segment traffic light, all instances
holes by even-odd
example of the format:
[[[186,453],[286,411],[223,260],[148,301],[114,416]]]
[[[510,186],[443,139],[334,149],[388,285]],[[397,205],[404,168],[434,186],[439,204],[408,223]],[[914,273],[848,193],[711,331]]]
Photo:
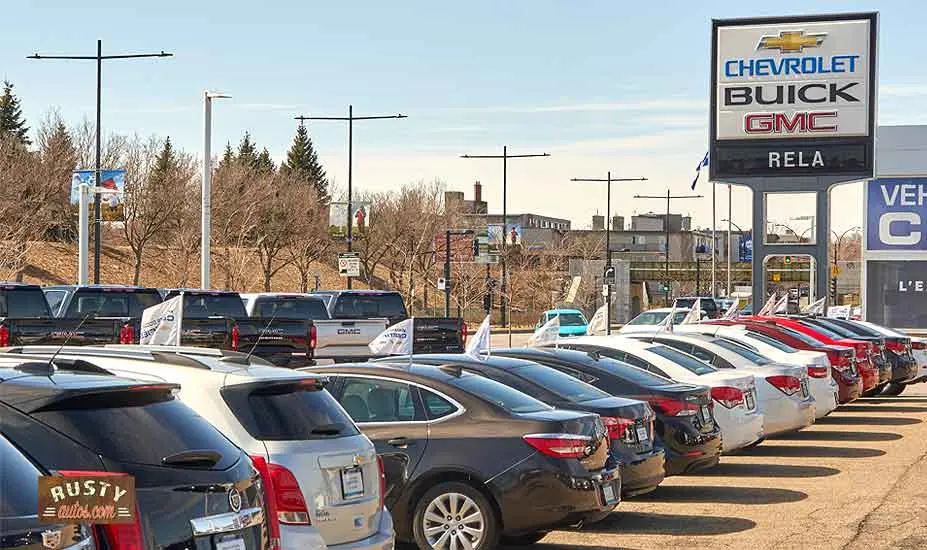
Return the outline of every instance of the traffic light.
[[[492,311],[493,305],[493,300],[492,293],[486,292],[483,297],[483,308],[485,313],[488,314]]]
[[[832,277],[830,283],[831,281],[831,286],[830,290],[831,296],[833,301],[836,302],[837,298],[837,284],[838,280],[836,277]]]
[[[785,265],[789,265],[792,263],[792,259],[791,256],[785,256],[784,259],[784,263]]]
[[[472,245],[474,258],[476,258],[480,256],[480,244],[479,239],[477,236],[473,236]]]

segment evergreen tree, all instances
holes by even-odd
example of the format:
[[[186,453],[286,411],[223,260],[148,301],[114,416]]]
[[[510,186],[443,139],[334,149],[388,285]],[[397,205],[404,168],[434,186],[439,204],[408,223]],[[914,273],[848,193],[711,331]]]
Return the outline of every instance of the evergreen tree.
[[[258,157],[256,162],[255,169],[260,172],[266,174],[271,174],[276,171],[276,167],[266,147],[264,149]]]
[[[295,173],[300,180],[314,188],[321,202],[325,202],[329,200],[327,176],[319,160],[305,125],[299,124],[292,144],[287,154],[287,159],[281,166],[281,170]]]
[[[258,165],[258,155],[256,147],[252,141],[249,132],[246,132],[241,141],[238,150],[238,160],[242,162],[245,165],[256,169]]]
[[[157,158],[154,170],[155,174],[162,175],[167,174],[176,163],[176,155],[169,137],[167,137],[164,142],[162,149]]]
[[[28,137],[28,133],[29,129],[26,125],[23,117],[19,99],[13,93],[13,84],[8,81],[4,81],[3,86],[3,93],[0,97],[0,136],[4,135],[11,136],[17,139],[24,145],[32,144]]]

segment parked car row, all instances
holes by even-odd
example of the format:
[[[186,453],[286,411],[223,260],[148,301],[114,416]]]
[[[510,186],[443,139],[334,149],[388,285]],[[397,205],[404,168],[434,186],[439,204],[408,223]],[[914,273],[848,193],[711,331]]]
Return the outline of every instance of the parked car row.
[[[409,317],[402,298],[397,292],[377,291],[331,291],[306,294],[284,293],[241,294],[229,291],[190,289],[162,289],[115,285],[64,285],[43,287],[17,283],[0,283],[0,347],[23,345],[92,345],[140,343],[142,315],[145,309],[179,296],[182,302],[181,345],[249,352],[281,366],[297,367],[310,365],[321,359],[337,361],[364,360],[370,357],[369,343],[389,326]],[[417,317],[414,321],[413,337],[414,349],[419,352],[462,352],[468,328],[460,318]]]
[[[878,348],[901,386],[924,378],[924,350],[905,336],[871,325],[839,325],[861,336],[883,335],[873,340],[840,337],[841,345],[818,340],[812,318],[768,317],[685,325],[659,332],[565,338],[550,347],[494,349],[489,353],[418,353],[363,362],[286,369],[248,353],[200,347],[111,344],[103,346],[18,346],[0,354],[0,452],[18,456],[0,463],[4,490],[33,491],[38,474],[120,473],[136,477],[138,520],[132,525],[61,525],[62,547],[155,550],[160,547],[247,550],[262,548],[388,549],[398,542],[412,542],[422,550],[531,544],[558,527],[591,525],[618,509],[622,500],[655,490],[667,476],[696,473],[719,464],[726,454],[761,443],[770,435],[801,429],[867,390],[857,368],[860,350],[876,373],[882,364],[872,358]],[[15,522],[0,508],[0,539],[13,532],[24,540],[41,537],[33,511],[18,511]]]

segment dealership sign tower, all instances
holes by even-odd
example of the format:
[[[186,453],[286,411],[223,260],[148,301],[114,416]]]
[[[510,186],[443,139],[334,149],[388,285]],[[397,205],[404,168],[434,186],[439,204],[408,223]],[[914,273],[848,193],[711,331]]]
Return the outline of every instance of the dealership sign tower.
[[[854,13],[833,15],[714,20],[712,28],[712,60],[710,142],[710,180],[746,186],[753,190],[753,304],[766,303],[764,265],[769,256],[809,255],[815,258],[815,296],[827,296],[829,221],[829,190],[837,184],[868,179],[874,176],[874,150],[878,13]],[[772,244],[766,237],[768,195],[778,193],[803,194],[796,199],[815,202],[814,238],[811,243]]]

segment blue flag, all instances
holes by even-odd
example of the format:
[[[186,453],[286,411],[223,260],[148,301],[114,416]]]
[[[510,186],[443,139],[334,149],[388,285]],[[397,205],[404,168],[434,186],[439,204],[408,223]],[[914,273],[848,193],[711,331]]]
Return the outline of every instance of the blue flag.
[[[709,163],[709,154],[707,151],[704,157],[697,166],[695,176],[691,185],[691,189],[694,190],[696,186],[702,167],[707,167]]]

